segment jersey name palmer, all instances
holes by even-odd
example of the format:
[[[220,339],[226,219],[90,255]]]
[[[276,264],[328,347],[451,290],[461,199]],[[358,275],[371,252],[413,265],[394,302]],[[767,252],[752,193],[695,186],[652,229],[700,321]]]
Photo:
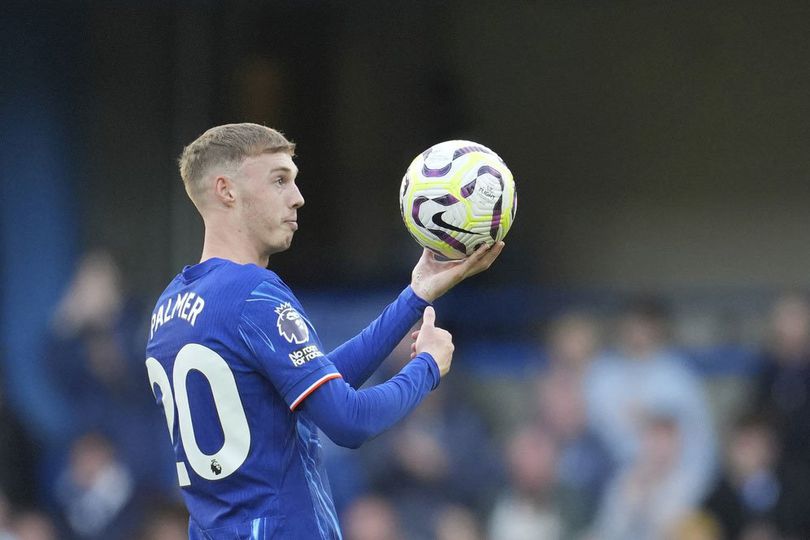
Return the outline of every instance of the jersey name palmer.
[[[202,312],[205,305],[204,299],[193,292],[187,292],[183,294],[179,294],[174,298],[169,298],[165,303],[160,305],[157,310],[151,317],[150,332],[150,340],[158,328],[178,316],[189,323],[194,326],[198,315]]]

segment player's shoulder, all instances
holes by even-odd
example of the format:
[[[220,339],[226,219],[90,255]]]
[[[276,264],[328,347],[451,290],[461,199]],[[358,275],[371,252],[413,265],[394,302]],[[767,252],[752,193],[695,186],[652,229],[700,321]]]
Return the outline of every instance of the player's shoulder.
[[[298,305],[298,301],[292,291],[280,277],[273,272],[268,270],[267,273],[262,275],[261,278],[253,282],[254,286],[250,287],[245,299],[246,304],[250,305],[255,302],[271,302]]]
[[[277,274],[271,270],[253,265],[239,265],[238,274],[237,279],[241,280],[245,287],[247,299],[248,298],[263,294],[272,294],[273,296],[288,297],[292,295],[291,290]]]

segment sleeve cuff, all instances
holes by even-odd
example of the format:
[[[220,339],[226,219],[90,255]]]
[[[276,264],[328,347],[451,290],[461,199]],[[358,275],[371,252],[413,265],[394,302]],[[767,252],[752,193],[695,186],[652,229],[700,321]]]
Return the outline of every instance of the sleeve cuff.
[[[421,352],[416,358],[420,358],[424,360],[427,365],[433,380],[431,386],[431,391],[436,389],[439,385],[441,380],[441,375],[437,364],[435,360],[431,354],[426,352]]]
[[[403,291],[399,296],[406,302],[408,306],[416,310],[421,314],[425,308],[431,305],[431,303],[423,299],[417,295],[409,284]]]

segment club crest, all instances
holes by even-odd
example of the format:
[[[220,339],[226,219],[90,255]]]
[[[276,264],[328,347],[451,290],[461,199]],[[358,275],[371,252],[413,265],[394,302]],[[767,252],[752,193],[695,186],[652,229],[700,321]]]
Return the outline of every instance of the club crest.
[[[275,312],[278,314],[277,327],[280,335],[290,343],[303,344],[309,340],[309,331],[306,323],[297,311],[288,301],[275,308]]]

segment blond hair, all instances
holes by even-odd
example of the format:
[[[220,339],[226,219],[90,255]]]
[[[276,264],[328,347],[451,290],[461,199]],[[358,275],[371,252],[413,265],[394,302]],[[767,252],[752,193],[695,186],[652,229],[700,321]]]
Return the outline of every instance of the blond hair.
[[[245,159],[266,153],[285,152],[293,155],[296,145],[289,141],[281,132],[258,124],[248,123],[218,125],[209,129],[191,143],[185,147],[178,161],[181,176],[188,194],[193,201],[202,188],[202,180],[213,166],[224,166],[235,170]]]

